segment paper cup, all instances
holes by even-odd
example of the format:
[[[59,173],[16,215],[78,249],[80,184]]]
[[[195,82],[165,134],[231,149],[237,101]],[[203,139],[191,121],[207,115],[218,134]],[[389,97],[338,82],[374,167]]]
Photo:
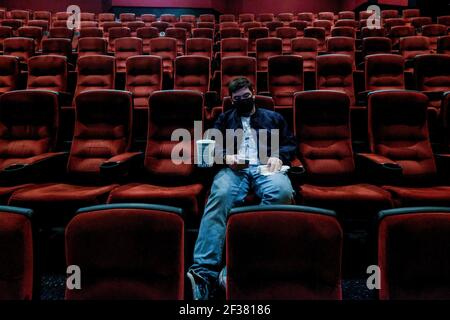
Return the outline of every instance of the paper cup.
[[[217,143],[213,140],[205,139],[204,140],[200,140],[196,141],[197,147],[197,165],[200,167],[212,167],[214,163],[214,157],[215,143]]]

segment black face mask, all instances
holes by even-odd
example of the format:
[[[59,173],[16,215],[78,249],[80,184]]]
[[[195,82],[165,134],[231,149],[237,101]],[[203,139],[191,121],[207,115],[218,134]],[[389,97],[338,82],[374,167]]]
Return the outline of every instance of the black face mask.
[[[254,105],[254,101],[253,97],[249,97],[251,98],[243,99],[233,102],[234,107],[236,108],[237,112],[240,116],[248,116],[251,112],[253,109]]]

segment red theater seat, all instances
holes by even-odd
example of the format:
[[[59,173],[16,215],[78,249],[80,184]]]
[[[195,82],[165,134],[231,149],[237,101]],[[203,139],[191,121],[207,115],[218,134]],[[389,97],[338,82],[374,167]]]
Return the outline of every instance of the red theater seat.
[[[308,38],[299,38],[293,39],[291,44],[292,48],[292,54],[303,57],[303,71],[315,71],[316,65],[316,61],[318,45],[319,43],[317,39],[312,38]]]
[[[79,58],[77,62],[77,66],[78,74],[74,97],[75,97],[82,92],[89,90],[104,89],[114,89],[115,83],[115,61],[114,57],[102,55],[86,55],[86,56]]]
[[[130,152],[132,125],[132,98],[130,92],[110,90],[92,90],[78,94],[75,99],[76,116],[74,134],[66,170],[67,174],[66,179],[58,179],[60,183],[51,183],[39,185],[16,191],[10,199],[9,205],[22,205],[28,208],[33,208],[37,216],[38,224],[47,226],[60,226],[66,224],[78,208],[85,206],[101,204],[106,202],[109,192],[118,185],[105,183],[117,178],[111,171],[116,166],[126,166],[139,154]]]
[[[256,44],[257,71],[268,71],[268,59],[273,56],[281,55],[283,51],[283,44],[281,39],[277,38],[264,38],[260,39],[257,39]]]
[[[239,24],[242,25],[247,22],[251,22],[255,21],[255,17],[254,14],[248,13],[242,13],[244,14],[239,14],[238,19]]]
[[[356,19],[355,12],[351,11],[340,11],[338,14],[338,19],[340,20],[344,19],[348,19],[355,20]]]
[[[157,29],[159,33],[165,32],[166,29],[170,27],[170,24],[166,22],[162,21],[155,21],[150,24],[150,27],[153,27]]]
[[[149,27],[151,24],[152,23],[157,21],[157,17],[153,14],[143,14],[140,16],[142,21],[144,22],[146,27]],[[182,21],[184,20],[179,19]]]
[[[449,255],[450,249],[450,207],[420,207],[418,208],[409,208],[388,210],[380,212],[379,217],[378,248],[378,262],[381,272],[381,285],[379,296],[381,300],[441,300],[450,298],[450,259]]]
[[[130,29],[132,38],[133,37],[136,37],[136,30],[139,28],[145,27],[145,23],[142,21],[130,21],[125,24],[126,27]]]
[[[3,45],[4,39],[11,38],[13,35],[13,30],[11,27],[7,26],[0,26],[0,51],[3,51]]]
[[[297,20],[301,21],[305,21],[308,22],[308,25],[312,25],[312,23],[314,19],[314,14],[311,12],[301,12],[303,13],[298,13],[297,18]]]
[[[0,56],[0,95],[6,92],[11,91],[16,89],[18,85],[19,69],[19,58],[12,56]]]
[[[312,300],[316,299],[337,300],[342,299],[341,278],[341,270],[342,230],[333,211],[308,207],[280,205],[278,206],[260,206],[237,208],[231,211],[227,222],[226,245],[227,276],[226,291],[226,300],[276,300],[280,299],[289,300]]]
[[[0,96],[0,122],[3,129],[0,138],[0,174],[1,178],[0,195],[0,203],[7,203],[10,196],[15,190],[28,186],[23,183],[36,182],[52,176],[54,172],[58,173],[59,165],[65,154],[54,152],[57,142],[58,118],[58,99],[56,94],[48,91],[34,90],[20,90],[5,93]]]
[[[230,57],[222,58],[221,69],[221,90],[220,94],[222,99],[229,95],[228,86],[231,81],[239,77],[246,77],[254,86],[256,93],[256,59],[251,57],[239,57],[234,56]]]
[[[286,53],[291,53],[292,50],[291,45],[291,40],[297,37],[297,29],[292,27],[281,27],[276,29],[276,37],[282,39],[283,45],[283,53],[288,54]]]
[[[194,28],[192,31],[192,37],[195,38],[207,38],[213,40],[214,40],[214,29],[208,28]]]
[[[350,124],[350,99],[345,93],[334,91],[309,91],[296,94],[294,109],[295,131],[299,144],[300,159],[306,170],[305,183],[298,186],[298,196],[297,203],[335,210],[340,217],[345,220],[367,220],[374,217],[379,210],[391,208],[391,201],[389,192],[370,184],[365,183],[359,179],[352,147]]]
[[[177,20],[176,16],[172,14],[161,14],[160,17],[160,21],[170,23],[168,24],[172,24],[176,22]]]
[[[251,52],[255,52],[256,50],[256,41],[259,39],[266,38],[269,36],[269,32],[268,28],[264,27],[255,27],[248,30],[248,34],[247,39],[248,37],[248,51]]]
[[[275,17],[276,16],[272,13],[260,13],[262,14],[258,14],[256,18],[256,21],[260,22],[264,25],[270,22],[274,21]]]
[[[291,22],[294,20],[294,14],[292,13],[279,13],[277,16],[277,20],[284,23],[286,26]]]
[[[103,24],[107,22],[114,22],[115,19],[115,15],[112,13],[99,13],[98,16],[98,20],[100,27],[103,27]]]
[[[373,55],[366,56],[365,61],[365,77],[366,91],[372,91],[390,89],[405,89],[404,64],[405,66],[404,58],[398,55],[390,54],[375,54]]]
[[[210,59],[205,57],[197,56],[180,56],[175,59],[174,80],[174,89],[179,90],[187,90],[198,91],[204,94],[210,90]]]
[[[415,62],[414,69],[417,89],[425,93],[429,96],[430,102],[429,106],[436,109],[435,111],[439,114],[440,106],[440,102],[442,98],[442,93],[450,90],[450,56],[443,54],[425,54],[416,56],[414,62]]]
[[[356,35],[355,34],[355,29],[351,27],[345,26],[341,26],[343,27],[336,27],[331,30],[331,37],[347,37],[352,38],[354,39]]]
[[[284,109],[288,109],[292,110],[293,106],[293,100],[295,92],[303,91],[304,86],[303,75],[303,61],[300,56],[288,55],[276,55],[278,56],[273,56],[268,59],[268,83],[269,91],[275,102],[275,110]],[[292,119],[292,113],[290,118]]]
[[[66,27],[52,27],[54,28],[50,28],[48,38],[65,38],[70,40],[71,42],[72,40],[74,35],[74,31],[73,29],[69,29]]]
[[[194,15],[180,15],[180,22],[186,23],[190,23],[193,27],[196,23],[196,16]]]
[[[349,56],[352,60],[353,68],[355,68],[355,40],[354,38],[346,37],[339,37],[335,36],[335,37],[328,38],[326,41],[327,52],[333,54],[343,54]]]
[[[129,57],[137,56],[143,54],[143,47],[141,38],[131,37],[118,38],[120,39],[115,40],[115,50],[116,68],[116,72],[126,72],[126,62]]]
[[[355,100],[353,76],[353,61],[350,56],[341,54],[330,54],[317,57],[316,62],[316,89],[321,90],[334,90],[344,92],[350,99],[351,106],[355,106]]]
[[[430,45],[432,49],[435,53],[436,52],[437,46],[437,42],[439,37],[448,35],[448,26],[439,24],[433,24],[429,25],[426,25],[422,27],[422,35],[428,37],[430,40]]]
[[[119,15],[119,20],[124,24],[128,22],[135,21],[136,19],[136,15],[133,13],[122,13],[120,14]]]
[[[422,31],[421,29],[424,25],[428,25],[433,23],[432,18],[430,17],[414,17],[410,19],[410,24],[417,30],[421,32]]]
[[[27,26],[23,26],[18,29],[18,35],[19,37],[30,38],[34,40],[35,51],[40,49],[41,42],[43,35],[43,31],[41,27]]]
[[[67,92],[67,79],[68,75],[67,64],[67,58],[62,56],[54,55],[42,55],[33,57],[28,60],[28,68],[27,89],[38,89],[59,92]]]
[[[372,54],[385,53],[391,53],[392,51],[392,42],[389,38],[385,37],[367,37],[362,40],[362,56],[365,57]]]
[[[394,26],[396,27],[392,27],[388,33],[389,38],[392,40],[392,45],[396,48],[397,48],[401,39],[405,37],[410,37],[415,35],[415,31],[413,27],[411,26]]]
[[[314,38],[318,40],[318,46],[317,50],[320,51],[324,51],[325,49],[325,44],[326,32],[324,28],[320,27],[309,27],[304,30],[304,37],[307,38]]]
[[[293,27],[297,29],[297,37],[302,37],[304,34],[304,29],[309,26],[308,25],[307,22],[303,21],[291,21],[288,26],[291,27]]]
[[[393,10],[382,10],[381,13],[381,18],[384,19],[396,18],[399,17],[399,14],[397,10],[391,9]]]
[[[80,29],[78,38],[81,39],[87,37],[94,37],[103,38],[104,34],[103,30],[100,28],[94,27],[92,28],[86,28]]]
[[[0,300],[31,300],[33,291],[33,270],[34,266],[33,259],[33,238],[31,222],[32,210],[14,207],[4,206],[0,206]]]
[[[221,46],[220,48],[221,58],[229,57],[242,56],[246,57],[248,53],[248,40],[245,38],[227,38],[221,40]]]
[[[185,129],[194,134],[194,121],[202,121],[203,98],[200,92],[185,90],[155,91],[149,98],[149,121],[146,153],[144,164],[145,178],[142,183],[134,183],[122,186],[114,190],[109,197],[108,203],[121,203],[125,202],[140,203],[155,203],[167,205],[172,205],[182,208],[188,216],[198,219],[203,208],[204,192],[202,184],[198,183],[198,173],[193,163],[194,155],[194,150],[189,151],[185,149],[182,156],[187,162],[181,163],[173,162],[172,153],[178,142],[171,139],[172,131],[176,129]],[[184,140],[185,146],[190,148],[195,144],[193,140],[189,141]],[[183,113],[183,117],[178,116]]]
[[[430,143],[427,121],[427,112],[428,98],[420,92],[394,90],[370,93],[368,109],[369,117],[369,139],[371,154],[365,156],[375,168],[380,171],[381,181],[391,184],[382,187],[391,193],[395,205],[404,207],[419,206],[431,206],[435,205],[450,206],[450,185],[440,185],[438,171]]]
[[[5,55],[14,56],[18,57],[20,61],[26,63],[29,58],[34,55],[35,51],[35,43],[33,39],[20,37],[13,38],[9,38],[4,40],[3,45],[3,54]]]
[[[126,37],[130,37],[131,35],[131,31],[129,28],[125,27],[113,27],[108,30],[108,51],[111,52],[115,52],[115,40],[121,38]]]
[[[65,299],[71,300],[181,300],[184,296],[184,222],[180,215],[181,209],[165,206],[138,204],[117,204],[89,207],[80,209],[68,225],[65,234],[67,265],[79,265],[83,273],[82,290],[66,290]]]
[[[159,56],[162,58],[163,66],[163,70],[171,79],[173,76],[173,65],[174,61],[177,56],[177,43],[176,39],[172,38],[164,37],[161,37],[150,39],[149,44],[150,50],[150,54]]]
[[[157,28],[151,27],[145,27],[137,29],[136,34],[137,37],[142,39],[143,41],[143,51],[146,55],[150,53],[150,41],[151,39],[159,37],[159,32]]]
[[[61,38],[52,38],[48,39],[44,39],[42,42],[42,53],[45,54],[58,55],[66,57],[68,59],[70,59],[72,54],[72,45],[70,40],[69,39]]]
[[[199,17],[199,22],[210,22],[215,23],[215,16],[212,14],[201,14]]]
[[[78,44],[78,59],[79,59],[85,56],[92,55],[106,55],[107,49],[107,43],[106,39],[94,37],[85,37],[87,38],[83,38],[79,39]]]
[[[219,23],[226,22],[234,22],[235,20],[235,15],[231,14],[223,14],[219,16]]]
[[[320,28],[324,28],[325,30],[325,36],[328,37],[329,37],[331,33],[331,29],[333,26],[333,22],[328,20],[317,20],[313,22],[312,26],[315,27]]]
[[[186,55],[197,55],[206,57],[210,59],[212,59],[212,49],[213,43],[211,39],[203,38],[194,38],[190,39],[186,39]]]
[[[431,54],[430,42],[428,37],[418,36],[412,36],[410,37],[404,37],[400,39],[400,53],[406,60],[410,60],[414,59],[417,55],[424,54]]]
[[[383,27],[379,28],[375,28],[363,27],[361,30],[361,37],[362,39],[370,37],[384,37],[386,36],[386,32],[384,28]]]
[[[152,92],[162,90],[162,58],[158,56],[134,56],[126,59],[126,90],[129,91],[133,94],[133,104],[135,109],[148,109],[148,99]]]
[[[269,31],[269,36],[271,37],[275,37],[276,35],[276,29],[277,29],[284,26],[284,25],[282,22],[278,21],[270,21],[272,22],[267,22],[265,25],[266,29],[267,27]]]
[[[187,37],[186,30],[182,28],[167,28],[166,31],[165,36],[167,37],[176,39],[177,43],[177,54],[179,55],[183,55],[185,51],[185,42]]]

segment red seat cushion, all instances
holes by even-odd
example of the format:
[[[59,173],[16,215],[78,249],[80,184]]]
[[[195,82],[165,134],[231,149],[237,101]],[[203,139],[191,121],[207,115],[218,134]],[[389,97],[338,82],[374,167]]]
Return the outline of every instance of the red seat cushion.
[[[450,206],[450,186],[417,187],[384,186],[383,185],[383,189],[384,189],[392,193],[392,197],[396,206],[408,206],[406,207],[415,206]]]
[[[168,205],[183,208],[187,214],[191,213],[197,216],[201,213],[201,209],[203,206],[203,186],[200,184],[195,184],[180,186],[169,186],[171,187],[135,183],[117,187],[110,195],[107,203],[119,203],[128,202],[147,203]]]
[[[25,188],[30,186],[34,186],[31,184],[21,184],[23,185],[9,186],[0,186],[0,204],[7,204],[10,197],[14,192],[20,189]]]
[[[45,184],[20,190],[14,193],[9,200],[9,205],[12,205],[29,208],[33,208],[36,216],[44,221],[48,221],[54,224],[62,221],[67,222],[78,208],[106,203],[107,198],[109,194],[118,185],[94,186],[85,186],[57,183]]]
[[[392,207],[390,196],[389,192],[375,186],[368,184],[358,184],[339,186],[321,186],[305,184],[299,187],[299,196],[298,204],[302,203],[307,205],[333,209],[340,215],[344,217],[366,217],[376,215],[378,211]]]

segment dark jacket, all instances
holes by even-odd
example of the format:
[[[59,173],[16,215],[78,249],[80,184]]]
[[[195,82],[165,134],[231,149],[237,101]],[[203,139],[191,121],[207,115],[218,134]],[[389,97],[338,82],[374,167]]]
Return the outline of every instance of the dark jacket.
[[[257,138],[256,145],[259,146],[260,129],[264,129],[268,130],[267,135],[267,145],[258,147],[260,162],[264,164],[268,160],[263,158],[264,154],[268,157],[277,157],[283,161],[283,164],[289,165],[296,152],[296,142],[294,137],[290,131],[286,122],[282,115],[276,112],[257,107],[254,114],[250,118],[250,127],[255,130]],[[213,127],[221,131],[225,140],[226,136],[226,129],[242,129],[242,125],[241,118],[234,108],[220,115]],[[279,130],[279,150],[271,150],[271,137],[270,130],[277,129]],[[225,141],[223,143],[223,152],[221,156],[236,154],[241,143],[236,136],[234,142],[234,149],[233,153],[230,153],[231,150],[226,150]],[[261,149],[266,147],[266,150]]]

